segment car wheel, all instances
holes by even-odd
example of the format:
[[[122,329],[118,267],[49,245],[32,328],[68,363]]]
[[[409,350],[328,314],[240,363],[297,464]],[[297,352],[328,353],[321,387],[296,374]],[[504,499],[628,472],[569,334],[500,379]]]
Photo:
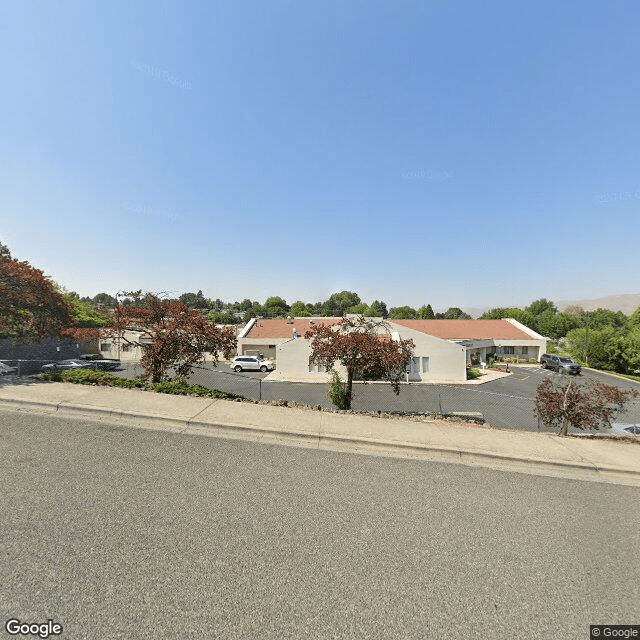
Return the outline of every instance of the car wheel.
[[[264,365],[263,364],[260,368],[260,371],[264,373],[265,372],[267,371],[267,367]]]
[[[242,367],[240,365],[236,365],[234,368],[235,373],[236,372],[240,372],[242,371]]]

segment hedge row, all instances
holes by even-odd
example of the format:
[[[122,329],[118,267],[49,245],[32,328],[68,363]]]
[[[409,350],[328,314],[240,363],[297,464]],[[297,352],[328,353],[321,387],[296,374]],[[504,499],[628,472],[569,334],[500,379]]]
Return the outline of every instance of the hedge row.
[[[139,378],[127,379],[107,372],[88,369],[77,369],[58,372],[49,372],[42,375],[46,380],[88,385],[95,385],[130,388],[140,388],[146,390],[151,390],[161,393],[180,395],[191,395],[224,399],[235,399],[243,397],[237,395],[213,389],[208,389],[196,384],[190,384],[182,378],[156,383],[148,383]]]

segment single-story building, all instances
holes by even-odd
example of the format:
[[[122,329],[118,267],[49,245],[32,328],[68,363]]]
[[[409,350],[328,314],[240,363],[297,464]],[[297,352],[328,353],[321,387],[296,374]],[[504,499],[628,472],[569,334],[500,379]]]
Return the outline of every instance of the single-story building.
[[[388,334],[393,340],[410,339],[414,342],[414,355],[407,367],[407,380],[417,382],[465,382],[467,365],[485,363],[490,356],[516,356],[526,359],[538,359],[546,350],[546,339],[512,319],[499,320],[386,320]],[[268,377],[275,379],[325,382],[330,377],[328,373],[316,365],[308,364],[311,353],[311,341],[304,338],[305,333],[316,324],[334,325],[341,321],[340,317],[317,317],[313,318],[252,319],[238,335],[238,355],[259,355],[276,361],[276,370]],[[340,367],[335,368],[344,379],[346,372]]]
[[[278,359],[277,346],[294,338],[300,338],[316,324],[334,325],[341,321],[342,317],[297,317],[295,318],[282,318],[270,319],[252,318],[239,333],[237,351],[238,355],[255,355],[267,359]]]
[[[104,358],[121,360],[123,362],[139,362],[143,354],[143,345],[152,343],[152,337],[141,329],[131,328],[124,331],[122,338],[112,337],[101,337],[98,342],[98,347],[99,351]],[[215,325],[219,328],[226,328],[231,327],[236,331],[240,330],[238,325]],[[212,359],[211,354],[205,352],[204,357],[204,362],[210,362]]]
[[[467,364],[479,364],[487,361],[490,356],[517,357],[526,360],[532,359],[539,361],[542,354],[546,353],[547,339],[514,319],[509,318],[496,320],[394,320],[393,323],[463,345],[467,351]]]

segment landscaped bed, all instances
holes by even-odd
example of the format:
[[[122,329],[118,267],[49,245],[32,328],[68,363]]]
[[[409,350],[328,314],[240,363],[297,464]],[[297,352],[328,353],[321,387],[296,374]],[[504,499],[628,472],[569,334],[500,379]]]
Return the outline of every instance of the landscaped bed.
[[[130,379],[117,376],[107,372],[87,369],[77,369],[43,374],[43,378],[50,381],[67,382],[78,384],[131,388],[170,394],[185,395],[223,399],[242,399],[242,396],[213,389],[208,389],[196,384],[190,384],[182,378],[176,378],[172,380],[155,383],[148,383],[139,378]]]

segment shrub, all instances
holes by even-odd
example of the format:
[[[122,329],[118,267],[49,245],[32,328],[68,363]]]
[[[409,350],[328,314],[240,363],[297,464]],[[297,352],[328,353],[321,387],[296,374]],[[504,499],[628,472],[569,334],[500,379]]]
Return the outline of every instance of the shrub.
[[[169,381],[163,381],[150,385],[156,392],[180,395],[195,395],[205,397],[210,397],[224,399],[233,399],[242,398],[241,396],[217,390],[212,390],[196,384],[190,384],[183,378],[179,377]]]
[[[467,379],[475,379],[481,376],[482,375],[481,371],[475,368],[471,368],[467,370]]]
[[[332,379],[329,385],[329,389],[327,395],[327,397],[332,403],[337,408],[342,410],[350,408],[350,402],[349,393],[345,385],[341,380],[335,369],[332,373]]]
[[[95,384],[99,385],[123,388],[134,388],[151,389],[157,392],[180,395],[195,395],[223,399],[242,399],[242,396],[217,390],[211,390],[196,384],[189,384],[182,378],[151,384],[145,382],[139,378],[130,379],[118,376],[102,371],[87,369],[77,369],[58,372],[48,372],[42,375],[47,381],[66,382],[89,385]]]

